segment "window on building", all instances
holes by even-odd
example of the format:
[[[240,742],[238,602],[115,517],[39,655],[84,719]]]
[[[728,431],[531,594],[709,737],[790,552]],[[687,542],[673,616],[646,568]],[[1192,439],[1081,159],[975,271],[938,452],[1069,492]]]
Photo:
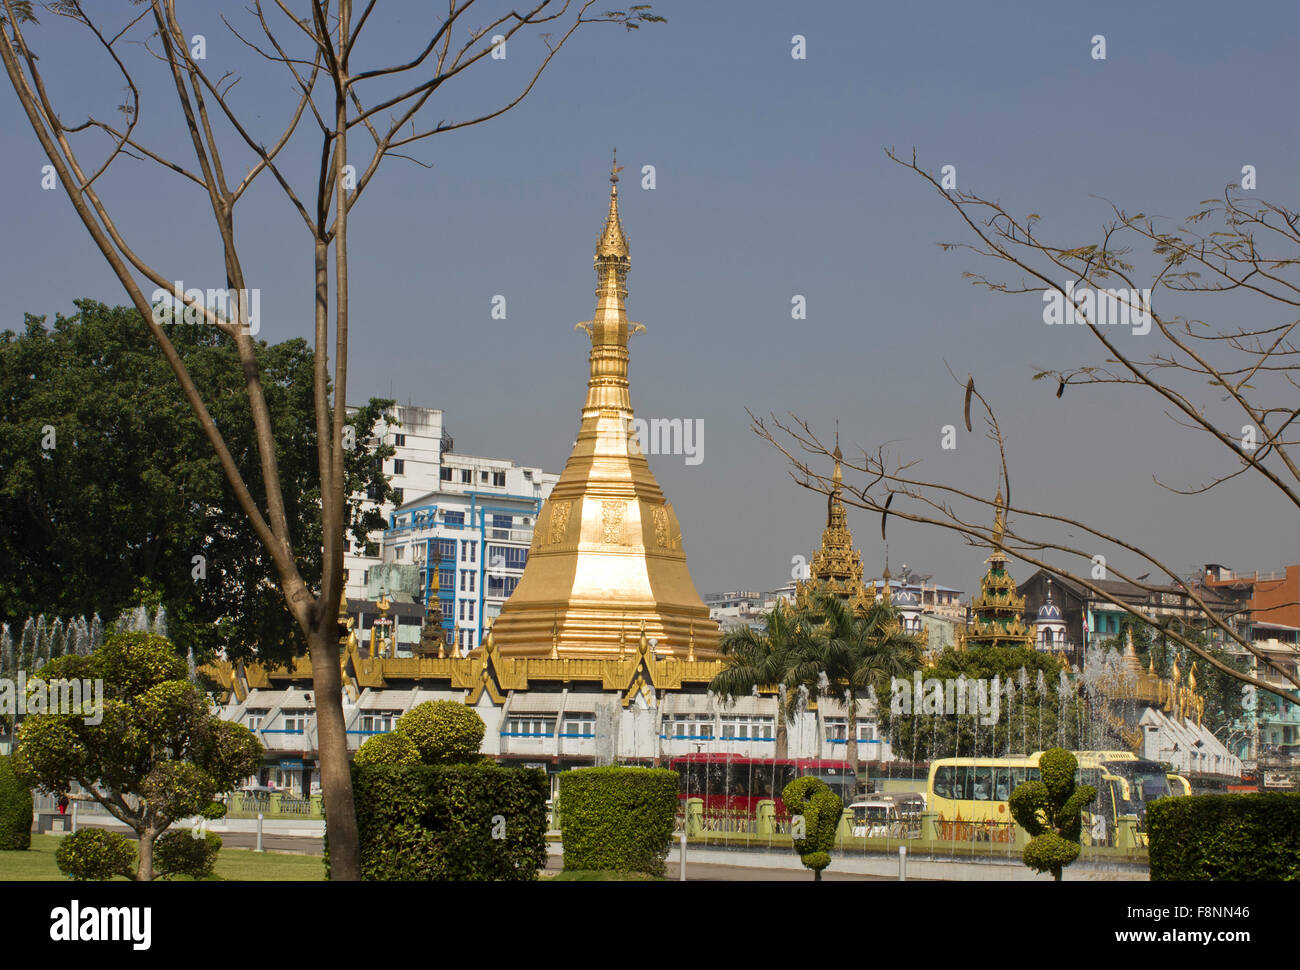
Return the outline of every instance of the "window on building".
[[[566,713],[564,717],[560,736],[568,738],[595,738],[595,713]]]
[[[555,714],[521,714],[508,717],[505,723],[505,729],[502,733],[508,736],[531,737],[554,737],[557,719]]]
[[[456,541],[453,539],[437,539],[437,552],[438,558],[444,561],[450,561],[454,562],[456,555]]]
[[[477,573],[470,570],[462,570],[460,574],[460,590],[463,592],[476,592],[476,581]]]
[[[405,546],[397,546],[394,551],[395,559],[399,560],[403,560],[405,557]]]
[[[723,715],[721,719],[721,739],[726,740],[751,740],[768,741],[773,740],[773,732],[774,718],[768,716],[746,715]]]
[[[496,576],[489,573],[487,583],[487,595],[491,597],[508,598],[518,586],[519,577],[509,576]]]
[[[285,711],[282,718],[282,730],[287,733],[303,733],[306,727],[307,719],[309,712],[304,710],[295,710],[291,711]]]
[[[825,740],[832,743],[843,742],[847,740],[847,720],[844,718],[826,718],[824,722]]]
[[[461,543],[461,563],[476,563],[476,542],[467,541]]]
[[[376,484],[369,484],[366,489],[366,496],[371,501],[378,501],[380,494],[380,487]]]
[[[461,637],[462,641],[461,646],[467,651],[473,648],[474,644],[474,630],[464,630]],[[473,610],[471,605],[471,620]]]
[[[268,712],[265,708],[264,709],[250,710],[246,713],[246,725],[250,730],[255,731],[260,729],[265,717]]]
[[[503,471],[493,472],[492,479],[492,484],[496,487],[505,487],[506,483],[506,473]]]
[[[513,525],[513,516],[500,514],[492,514],[492,538],[505,539],[509,539],[509,531]],[[489,562],[493,557],[489,555]]]
[[[406,444],[406,437],[404,433],[395,433],[394,438],[394,443],[395,447],[404,447]]]
[[[473,473],[471,469],[465,468],[461,470],[461,475],[460,480],[462,484],[473,484]]]
[[[404,459],[394,459],[393,466],[393,470],[394,474],[404,474],[404,467],[405,463]]]
[[[397,712],[386,712],[371,712],[362,714],[360,720],[360,731],[370,733],[384,733],[391,732],[398,716]]]
[[[705,714],[680,714],[670,716],[666,732],[667,736],[682,740],[712,740],[714,734],[713,725],[713,716]]]
[[[485,484],[489,481],[489,472],[485,471],[480,471],[480,483]]]
[[[465,523],[465,516],[464,511],[444,510],[444,520],[445,524],[455,526],[463,526]]]
[[[493,545],[488,547],[488,562],[493,565],[500,565],[504,568],[521,570],[526,566],[528,549],[524,547],[516,547]]]
[[[444,465],[440,469],[440,481],[447,482],[452,482],[452,467]]]

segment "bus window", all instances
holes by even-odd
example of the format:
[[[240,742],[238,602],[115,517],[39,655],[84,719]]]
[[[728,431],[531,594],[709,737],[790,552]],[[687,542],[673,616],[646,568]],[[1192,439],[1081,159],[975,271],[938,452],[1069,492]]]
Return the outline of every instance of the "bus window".
[[[1004,767],[999,767],[994,770],[995,781],[994,784],[994,800],[1001,802],[1008,802],[1012,789],[1010,782],[1011,776],[1011,770]]]
[[[773,765],[769,763],[761,763],[753,766],[753,776],[752,793],[756,798],[769,799],[774,797],[773,782]]]
[[[796,778],[796,766],[788,762],[784,762],[776,764],[776,791],[778,795]]]
[[[706,790],[707,779],[706,770],[706,765],[701,763],[692,763],[687,767],[686,777],[687,793],[692,796],[703,796]]]
[[[974,800],[987,801],[992,799],[992,771],[990,767],[981,766],[973,769],[974,782]]]
[[[709,763],[707,767],[706,786],[701,790],[712,796],[722,796],[728,793],[726,774],[726,765],[722,763]]]
[[[936,768],[934,780],[934,792],[937,797],[948,799],[952,798],[953,776],[954,769],[948,765]]]
[[[751,766],[747,763],[732,763],[727,766],[727,782],[725,794],[730,797],[747,797],[750,793],[750,778]]]

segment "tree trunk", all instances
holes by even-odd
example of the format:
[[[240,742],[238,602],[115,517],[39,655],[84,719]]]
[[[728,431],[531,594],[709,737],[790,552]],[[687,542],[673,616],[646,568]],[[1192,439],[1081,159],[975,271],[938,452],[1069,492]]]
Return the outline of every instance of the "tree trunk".
[[[135,880],[142,882],[151,882],[154,878],[152,861],[154,842],[159,833],[151,827],[149,827],[138,833],[138,864]]]
[[[847,758],[855,774],[858,769],[858,743],[857,720],[857,706],[856,695],[850,691],[847,700],[847,729],[848,733],[846,745],[847,749]]]
[[[329,845],[330,876],[333,881],[360,881],[359,844],[343,713],[339,647],[334,617],[329,615],[324,629],[313,630],[309,637],[318,738],[318,758]]]
[[[775,740],[775,757],[778,761],[788,758],[788,731],[790,695],[784,685],[778,685],[778,704]],[[775,785],[775,777],[772,781]]]
[[[821,880],[822,871],[819,869],[814,869],[814,881],[820,882]]]

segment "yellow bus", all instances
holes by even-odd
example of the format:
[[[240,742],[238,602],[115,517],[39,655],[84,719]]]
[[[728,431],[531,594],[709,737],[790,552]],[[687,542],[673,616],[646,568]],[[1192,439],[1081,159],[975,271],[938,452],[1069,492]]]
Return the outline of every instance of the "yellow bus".
[[[1010,795],[1020,783],[1040,779],[1038,764],[1042,751],[1025,756],[936,759],[931,765],[928,786],[929,810],[937,813],[938,835],[943,840],[1009,842],[1015,839],[1015,825],[1008,806]],[[1122,816],[1137,816],[1140,833],[1144,830],[1146,806],[1156,798],[1171,795],[1164,767],[1156,762],[1140,759],[1128,751],[1074,751],[1078,764],[1076,783],[1096,786],[1098,796],[1085,813],[1083,837],[1085,844],[1113,844],[1117,820]]]
[[[1192,793],[1190,783],[1188,779],[1180,775],[1173,773],[1168,773],[1166,777],[1169,783],[1171,794],[1176,797],[1181,796],[1190,796]]]

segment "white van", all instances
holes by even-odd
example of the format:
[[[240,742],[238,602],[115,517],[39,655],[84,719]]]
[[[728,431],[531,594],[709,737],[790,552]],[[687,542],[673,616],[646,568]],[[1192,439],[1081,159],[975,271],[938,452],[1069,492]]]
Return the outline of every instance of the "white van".
[[[897,808],[892,799],[877,797],[871,797],[854,801],[850,807],[853,814],[853,837],[899,837],[901,833],[901,819]]]

